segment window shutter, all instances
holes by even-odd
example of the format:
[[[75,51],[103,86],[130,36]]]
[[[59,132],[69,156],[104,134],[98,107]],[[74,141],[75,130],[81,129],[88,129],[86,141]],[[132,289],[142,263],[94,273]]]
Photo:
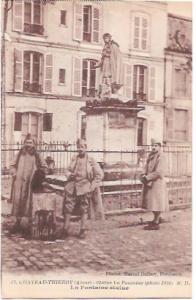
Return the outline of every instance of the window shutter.
[[[134,23],[134,28],[133,39],[134,37],[133,44],[133,48],[135,49],[139,49],[140,45],[139,46],[140,40],[140,17],[138,16],[134,16],[134,20],[133,25]]]
[[[132,66],[128,64],[124,64],[124,93],[125,97],[130,98],[132,98],[132,85],[131,87],[132,83]]]
[[[96,73],[95,77],[96,75],[95,82],[95,88],[98,92],[99,91],[100,83],[101,85],[100,77],[101,75],[100,68],[96,68]]]
[[[22,0],[14,0],[13,5],[13,30],[18,31],[23,31],[24,19],[24,1]]]
[[[142,19],[141,37],[141,49],[143,50],[147,50],[148,46],[148,27],[149,29],[148,19],[144,17]]]
[[[46,54],[45,56],[44,67],[45,65],[44,70],[44,93],[47,93],[48,94],[52,93],[52,75],[53,71],[52,73],[53,67],[53,58],[52,54]]]
[[[22,113],[18,112],[15,112],[14,125],[14,131],[21,131],[22,127]]]
[[[73,57],[73,75],[72,92],[73,96],[81,97],[82,93],[81,90],[82,92],[82,59],[77,57]]]
[[[14,91],[17,92],[22,92],[23,90],[23,51],[21,50],[15,49],[14,52]]]
[[[43,131],[52,131],[52,120],[53,114],[51,113],[44,113],[43,116]]]
[[[173,108],[168,108],[166,123],[167,129],[166,127],[167,133],[167,135],[169,140],[173,139],[174,133],[173,135],[174,131],[174,113]]]
[[[99,43],[100,39],[100,11],[99,7],[93,6],[92,9],[92,42],[97,43]]]
[[[149,100],[151,101],[155,101],[156,99],[156,68],[154,67],[150,67],[149,70]]]
[[[83,4],[77,2],[75,3],[74,4],[74,19],[73,17],[74,22],[73,35],[73,39],[78,41],[82,41],[83,37]]]

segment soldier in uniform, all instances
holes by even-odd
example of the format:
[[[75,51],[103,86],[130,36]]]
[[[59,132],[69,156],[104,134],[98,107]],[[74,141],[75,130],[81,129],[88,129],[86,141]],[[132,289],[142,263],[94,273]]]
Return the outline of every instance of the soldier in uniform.
[[[68,182],[65,187],[65,196],[63,210],[65,218],[64,227],[64,231],[63,236],[67,237],[69,233],[68,232],[70,221],[71,214],[72,214],[76,205],[78,207],[81,221],[79,236],[81,238],[85,238],[86,234],[86,222],[88,214],[89,204],[90,198],[95,190],[99,188],[100,183],[103,177],[103,173],[100,167],[96,161],[86,153],[87,148],[86,141],[80,138],[77,142],[77,146],[78,154],[73,157],[67,173],[66,172]],[[102,201],[99,196],[96,201]],[[102,203],[98,203],[100,208],[102,207]]]

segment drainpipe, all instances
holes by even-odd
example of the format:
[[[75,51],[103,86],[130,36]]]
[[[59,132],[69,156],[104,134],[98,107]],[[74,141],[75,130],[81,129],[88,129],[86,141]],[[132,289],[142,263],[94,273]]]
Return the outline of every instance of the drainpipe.
[[[167,106],[166,99],[166,66],[167,60],[165,50],[164,51],[164,83],[163,92],[164,108],[164,130],[163,141],[167,141],[167,135],[166,133],[167,131],[166,128],[167,130],[166,125],[166,108],[167,110],[166,104]]]
[[[1,79],[2,77],[1,86],[1,123],[2,129],[1,134],[2,132],[1,140],[2,144],[5,144],[6,142],[6,67],[5,44],[5,40],[6,42],[5,34],[7,29],[8,11],[12,8],[13,4],[13,1],[11,1],[11,4],[9,8],[8,6],[10,2],[8,1],[10,0],[5,0],[7,1],[3,1],[2,6],[4,3],[3,14],[2,30],[1,43],[2,47],[1,56],[1,63],[2,61],[1,68]],[[2,155],[2,166],[5,167],[5,156],[3,152]]]

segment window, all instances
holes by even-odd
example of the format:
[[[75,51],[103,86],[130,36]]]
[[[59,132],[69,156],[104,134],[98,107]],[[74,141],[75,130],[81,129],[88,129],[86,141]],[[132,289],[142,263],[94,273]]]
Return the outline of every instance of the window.
[[[175,71],[175,96],[180,97],[184,97],[191,96],[191,77],[189,73],[185,70],[184,69],[176,68]]]
[[[142,101],[146,101],[147,99],[147,67],[142,65],[134,65],[133,74],[133,99],[135,100]]]
[[[30,133],[31,133],[32,137],[34,140],[38,140],[40,137],[40,131],[39,133],[40,125],[39,127],[40,121],[40,117],[41,115],[37,113],[26,112],[20,114],[20,128],[18,128],[19,132],[20,130],[22,135],[22,140],[24,140],[27,134]],[[16,116],[19,116],[19,113],[15,113],[15,125],[16,123]]]
[[[25,0],[24,3],[24,32],[29,33],[39,34],[43,34],[42,17],[42,6],[40,1],[30,1]]]
[[[40,85],[41,79],[41,60],[42,56],[41,54],[37,52],[25,51],[24,54],[24,74],[23,87],[24,91],[35,92],[41,93],[41,83]]]
[[[53,67],[53,55],[48,53],[44,55],[38,52],[32,51],[23,51],[18,49],[14,49],[14,92],[21,92],[26,91],[35,93],[39,93],[43,92],[48,94],[52,93],[52,89]]]
[[[82,80],[82,95],[85,96],[95,97],[96,87],[96,67],[95,69],[96,60],[86,59],[84,59],[83,62]]]
[[[188,133],[187,125],[188,123],[188,114],[187,110],[175,109],[175,139],[179,141],[187,141],[188,135],[187,137]]]
[[[89,42],[91,41],[91,27],[92,11],[92,7],[87,5],[85,5],[83,9],[83,40]]]
[[[86,139],[86,125],[87,127],[86,119],[86,115],[82,115],[81,118],[81,137],[82,139]]]
[[[133,16],[133,23],[132,32],[133,42],[132,40],[133,45],[133,49],[141,50],[144,51],[148,50],[149,46],[149,40],[148,42],[149,36],[149,19],[148,15],[140,13],[135,13]]]
[[[79,1],[75,3],[74,8],[74,24],[73,37],[75,40],[82,41],[97,43],[99,43],[101,34],[100,35],[101,15],[101,5],[85,5],[81,3]]]
[[[138,118],[137,122],[138,120],[137,135],[137,145],[140,146],[146,145],[146,120],[142,118]]]
[[[64,26],[68,25],[66,23],[67,11],[65,10],[61,10],[60,23],[62,25],[66,25]]]
[[[52,118],[53,114],[51,113],[45,113],[43,116],[43,131],[52,131]]]
[[[21,131],[22,121],[22,113],[18,112],[15,112],[14,127],[14,131]]]
[[[43,29],[43,8],[42,1],[38,0],[14,0],[13,3],[13,30],[21,32],[24,32],[28,34],[35,34],[42,35],[44,30]]]
[[[64,69],[59,69],[59,84],[60,84],[64,85],[66,81],[66,70]]]

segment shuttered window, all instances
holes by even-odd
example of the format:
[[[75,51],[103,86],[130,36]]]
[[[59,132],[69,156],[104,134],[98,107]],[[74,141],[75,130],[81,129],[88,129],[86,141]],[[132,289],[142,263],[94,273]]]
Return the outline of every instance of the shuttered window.
[[[43,57],[41,53],[29,51],[24,51],[24,71],[23,86],[23,90],[25,91],[41,93],[41,82],[42,81],[41,76],[41,70]]]
[[[24,92],[22,91],[37,93],[42,93],[40,92],[48,93],[52,93],[52,87],[53,65],[53,58],[51,54],[46,54],[44,57],[41,53],[33,51],[24,51],[16,49],[14,51],[14,91],[17,92]]]
[[[131,24],[132,28],[131,32],[132,46],[133,49],[145,51],[149,49],[149,36],[150,22],[149,17],[147,14],[141,13],[131,13]]]
[[[96,89],[97,89],[96,84],[96,71],[95,64],[98,62],[95,60],[89,59],[85,59],[83,60],[82,69],[82,96],[86,96],[95,97]]]
[[[84,41],[89,42],[98,43],[100,42],[101,30],[101,23],[102,17],[101,5],[86,5],[79,3],[81,2],[76,2],[74,5],[74,22],[73,39],[80,41]]]
[[[176,68],[175,71],[175,83],[174,90],[175,96],[180,97],[189,97],[191,94],[191,76],[186,70],[178,68]]]
[[[17,31],[21,31],[28,34],[35,34],[42,35],[43,33],[43,26],[42,21],[43,9],[42,2],[37,0],[14,0],[13,5],[13,30]]]
[[[133,70],[133,99],[135,100],[142,101],[146,101],[147,99],[147,78],[148,74],[147,72],[148,70],[146,66],[140,65],[134,65]]]

